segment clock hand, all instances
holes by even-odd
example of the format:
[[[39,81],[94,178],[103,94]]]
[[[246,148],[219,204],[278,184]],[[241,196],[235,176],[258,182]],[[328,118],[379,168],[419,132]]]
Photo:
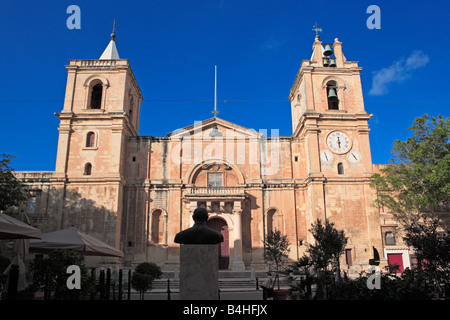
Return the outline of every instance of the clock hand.
[[[352,155],[357,161],[357,158],[354,154],[353,152]]]

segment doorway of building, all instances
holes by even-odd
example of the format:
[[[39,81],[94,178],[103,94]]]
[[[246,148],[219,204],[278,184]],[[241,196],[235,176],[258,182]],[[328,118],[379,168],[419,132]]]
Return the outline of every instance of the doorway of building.
[[[399,265],[397,270],[395,270],[396,273],[401,273],[404,271],[403,260],[402,254],[388,254],[387,257],[388,263],[390,267],[390,272],[394,272],[394,269],[396,269],[391,266]]]
[[[229,264],[229,237],[228,226],[226,222],[222,219],[218,218],[212,218],[207,221],[207,226],[219,232],[224,236],[224,240],[219,246],[219,270],[228,270]]]

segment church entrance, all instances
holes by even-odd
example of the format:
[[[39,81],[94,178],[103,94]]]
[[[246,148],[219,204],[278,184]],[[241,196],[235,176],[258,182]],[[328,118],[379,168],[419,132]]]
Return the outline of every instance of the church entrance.
[[[207,221],[207,226],[219,232],[224,236],[224,240],[219,246],[219,270],[228,270],[229,264],[229,237],[228,226],[226,222],[222,219],[218,218],[212,218]]]

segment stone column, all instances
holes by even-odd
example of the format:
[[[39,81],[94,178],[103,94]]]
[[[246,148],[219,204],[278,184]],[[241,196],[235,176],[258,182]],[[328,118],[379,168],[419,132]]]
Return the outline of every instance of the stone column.
[[[219,300],[218,269],[218,244],[182,244],[180,248],[180,272],[179,276],[180,282],[180,300]]]
[[[242,206],[240,201],[235,201],[234,204],[232,216],[234,224],[234,254],[233,261],[231,269],[234,271],[241,271],[245,270],[245,266],[242,259],[242,224],[241,222]]]

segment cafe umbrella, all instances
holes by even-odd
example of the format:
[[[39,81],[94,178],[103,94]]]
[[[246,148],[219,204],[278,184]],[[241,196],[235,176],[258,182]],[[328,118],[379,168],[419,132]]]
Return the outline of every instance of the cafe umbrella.
[[[42,234],[42,239],[38,240],[32,239],[30,243],[29,251],[37,253],[48,253],[54,250],[73,250],[78,252],[83,255],[90,256],[100,256],[123,257],[123,252],[90,235],[80,231],[74,227],[69,227],[69,228]]]
[[[29,242],[31,237],[41,237],[41,232],[37,229],[30,226],[30,222],[26,214],[22,212],[18,215],[17,219],[15,219],[3,214],[6,218],[2,219],[3,223],[1,224],[2,228],[1,236],[5,239],[14,239],[12,245],[13,255],[11,263],[3,272],[6,275],[10,276],[10,271],[13,266],[18,266],[17,291],[21,291],[26,288],[26,267],[24,262],[29,250]]]
[[[33,227],[25,222],[21,221],[3,213],[0,213],[0,239],[40,239],[42,235],[40,230]]]

